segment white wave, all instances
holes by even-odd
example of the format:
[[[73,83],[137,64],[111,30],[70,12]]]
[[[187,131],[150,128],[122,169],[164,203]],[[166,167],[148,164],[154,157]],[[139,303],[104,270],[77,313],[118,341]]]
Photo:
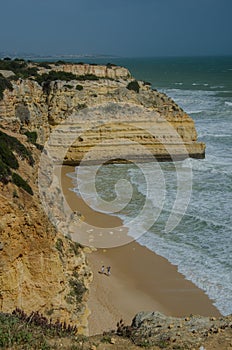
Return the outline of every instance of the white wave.
[[[185,110],[189,114],[194,114],[217,110],[222,101],[216,96],[216,92],[212,91],[198,90],[191,90],[171,89],[166,89],[162,91],[169,96]]]
[[[199,138],[206,137],[211,137],[220,138],[224,138],[231,137],[231,134],[220,134],[206,133],[202,133],[198,135]]]
[[[205,256],[204,252],[195,249],[191,249],[189,245],[182,244],[165,240],[165,237],[160,237],[150,232],[140,238],[139,243],[145,246],[151,250],[169,260],[172,264],[177,266],[179,272],[183,274],[186,278],[205,291],[211,299],[215,301],[215,306],[220,310],[222,314],[227,315],[231,314],[232,310],[232,302],[231,297],[232,293],[231,282],[231,273],[229,269],[226,270],[224,265],[218,261],[208,256]],[[223,274],[223,284],[221,277]]]
[[[232,106],[232,102],[226,101],[225,100],[225,104],[229,106]]]
[[[190,114],[198,114],[203,112],[203,110],[188,110],[187,113]]]
[[[227,162],[218,161],[218,159],[211,159],[208,157],[205,159],[200,160],[196,159],[190,158],[184,160],[180,165],[183,168],[190,168],[196,171],[205,172],[209,173],[210,174],[219,174],[231,177],[231,168],[230,164],[231,164],[230,160]]]
[[[210,86],[210,89],[220,89],[224,88],[224,85],[217,85],[213,86]]]

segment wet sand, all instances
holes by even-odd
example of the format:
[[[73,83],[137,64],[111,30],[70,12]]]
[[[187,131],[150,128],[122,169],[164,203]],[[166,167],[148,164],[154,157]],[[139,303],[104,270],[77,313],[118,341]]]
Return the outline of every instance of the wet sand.
[[[116,328],[116,323],[122,318],[128,325],[137,312],[144,311],[159,311],[171,316],[186,316],[192,314],[197,314],[205,316],[220,316],[219,311],[214,307],[212,302],[205,293],[191,282],[186,280],[184,276],[178,272],[176,266],[171,265],[167,260],[157,255],[153,252],[134,241],[134,242],[115,248],[101,249],[87,255],[88,260],[92,269],[94,276],[90,291],[88,303],[91,313],[89,320],[89,329],[90,335],[100,333],[104,331]],[[118,217],[111,216],[94,211],[86,205],[82,199],[77,197],[75,193],[69,190],[73,187],[71,178],[67,177],[66,174],[74,171],[73,167],[62,167],[62,188],[66,199],[72,209],[82,213],[85,221],[94,226],[107,228],[116,227],[121,225],[121,221]],[[102,265],[106,266],[111,266],[111,276],[99,273]]]

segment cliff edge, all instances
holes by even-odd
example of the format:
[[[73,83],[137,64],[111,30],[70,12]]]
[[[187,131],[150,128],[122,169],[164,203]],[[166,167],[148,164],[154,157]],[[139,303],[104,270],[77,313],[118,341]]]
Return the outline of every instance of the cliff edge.
[[[96,160],[101,161],[108,158],[117,159],[130,158],[132,146],[128,147],[128,142],[139,144],[150,154],[158,160],[170,160],[183,159],[187,157],[203,158],[205,154],[205,145],[197,140],[197,134],[193,120],[169,97],[151,88],[150,84],[142,81],[136,81],[126,68],[111,65],[103,66],[84,64],[49,64],[29,63],[24,68],[24,74],[22,79],[16,68],[10,72],[12,66],[8,65],[8,70],[2,70],[2,79],[9,80],[11,85],[3,91],[0,103],[0,121],[2,125],[15,131],[25,130],[36,131],[38,135],[38,141],[43,145],[57,127],[66,124],[53,146],[56,154],[60,154],[60,149],[67,147],[65,159],[58,161],[66,164],[75,165],[80,163],[84,155],[97,145],[101,144],[101,153],[105,157]],[[69,136],[69,132],[76,132],[78,136],[71,145],[66,145],[65,141]],[[121,119],[115,119],[111,114],[115,107],[120,105],[124,112],[119,111]],[[125,140],[125,150],[120,154],[117,147]],[[147,158],[143,153],[138,155],[142,160]],[[107,116],[105,105],[110,112]],[[99,157],[99,152],[94,157]],[[93,113],[94,108],[98,109]],[[91,113],[91,120],[88,118]],[[107,146],[103,147],[106,141]]]

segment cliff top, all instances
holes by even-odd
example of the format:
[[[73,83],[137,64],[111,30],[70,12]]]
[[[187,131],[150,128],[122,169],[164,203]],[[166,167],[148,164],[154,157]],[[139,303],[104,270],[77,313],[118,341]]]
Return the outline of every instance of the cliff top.
[[[201,350],[227,350],[231,349],[232,335],[232,317],[226,317],[218,319],[212,318],[195,317],[191,316],[184,319],[170,318],[166,317],[162,314],[154,313],[153,322],[144,317],[142,324],[125,327],[120,321],[117,330],[101,335],[90,337],[76,336],[74,328],[69,328],[64,324],[58,323],[54,324],[50,323],[48,319],[37,313],[33,313],[28,316],[20,310],[15,310],[13,315],[0,313],[0,327],[2,331],[0,334],[0,346],[5,349],[32,349],[46,349],[50,350],[54,349],[77,350],[119,350],[123,349],[136,350],[147,348],[154,350],[164,349],[175,350],[173,349],[186,350],[190,349]],[[137,315],[137,320],[141,316]]]

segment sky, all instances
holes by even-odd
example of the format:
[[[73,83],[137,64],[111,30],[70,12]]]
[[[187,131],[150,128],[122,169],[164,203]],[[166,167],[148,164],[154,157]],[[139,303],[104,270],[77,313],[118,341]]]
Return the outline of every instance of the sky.
[[[92,55],[103,54],[126,57],[213,55],[232,55],[232,0],[64,0],[1,0],[0,41],[0,51],[33,53],[42,55],[77,54],[88,54]]]

